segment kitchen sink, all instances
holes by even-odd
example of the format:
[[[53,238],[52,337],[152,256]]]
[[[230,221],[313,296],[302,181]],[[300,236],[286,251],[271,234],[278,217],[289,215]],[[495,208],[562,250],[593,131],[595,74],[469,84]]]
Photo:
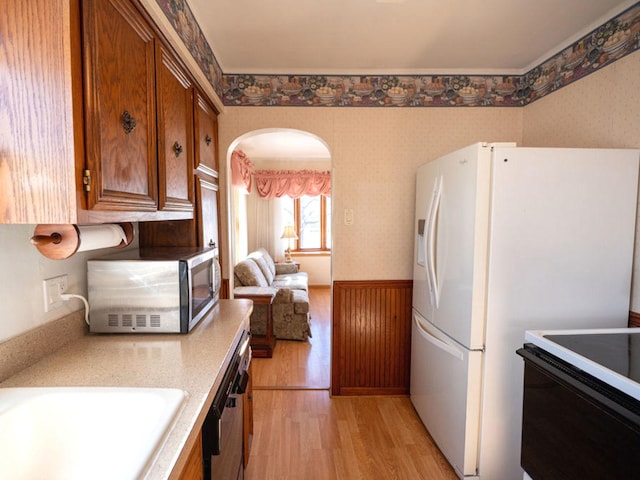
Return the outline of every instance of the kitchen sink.
[[[133,479],[144,478],[186,401],[187,394],[184,390],[161,388],[61,387],[46,388],[0,388],[0,478],[23,479]]]

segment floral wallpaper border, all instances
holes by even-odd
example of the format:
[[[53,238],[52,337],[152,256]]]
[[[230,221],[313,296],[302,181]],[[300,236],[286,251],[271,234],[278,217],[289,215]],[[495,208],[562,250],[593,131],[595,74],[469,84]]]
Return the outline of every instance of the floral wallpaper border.
[[[640,48],[640,1],[634,5],[523,75],[441,75],[399,76],[391,75],[369,76],[337,75],[333,76],[224,74],[189,7],[186,0],[155,0],[163,11],[224,104],[230,106],[407,107],[457,107],[524,106],[558,89],[602,68]]]

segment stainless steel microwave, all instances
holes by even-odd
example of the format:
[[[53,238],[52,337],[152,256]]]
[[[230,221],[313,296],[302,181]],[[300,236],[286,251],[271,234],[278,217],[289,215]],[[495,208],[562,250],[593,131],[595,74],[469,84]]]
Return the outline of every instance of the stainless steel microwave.
[[[90,332],[115,333],[187,333],[201,320],[218,301],[220,284],[220,267],[216,256],[217,249],[172,247],[168,248],[142,248],[89,260],[87,269]]]

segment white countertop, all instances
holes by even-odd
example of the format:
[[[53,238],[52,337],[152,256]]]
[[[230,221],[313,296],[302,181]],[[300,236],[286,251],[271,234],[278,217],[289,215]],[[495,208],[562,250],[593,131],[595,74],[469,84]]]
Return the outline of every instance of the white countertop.
[[[249,328],[249,318],[252,308],[252,302],[248,300],[222,300],[189,334],[89,334],[73,342],[0,383],[0,387],[50,387],[75,386],[177,388],[188,392],[188,398],[183,409],[147,475],[149,479],[177,478],[196,439],[205,416],[222,379],[222,375],[239,340],[242,331]]]
[[[525,341],[530,343],[575,366],[585,372],[614,387],[636,399],[640,400],[640,384],[568,349],[546,338],[549,335],[576,335],[630,333],[640,333],[640,328],[612,328],[608,329],[596,329],[525,331]]]

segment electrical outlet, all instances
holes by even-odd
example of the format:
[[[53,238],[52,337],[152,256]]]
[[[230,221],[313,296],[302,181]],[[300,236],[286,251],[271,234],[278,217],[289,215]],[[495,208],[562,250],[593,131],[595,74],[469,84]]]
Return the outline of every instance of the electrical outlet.
[[[44,302],[45,312],[48,312],[61,306],[64,302],[61,298],[61,294],[66,291],[68,284],[68,277],[67,274],[43,280]]]

